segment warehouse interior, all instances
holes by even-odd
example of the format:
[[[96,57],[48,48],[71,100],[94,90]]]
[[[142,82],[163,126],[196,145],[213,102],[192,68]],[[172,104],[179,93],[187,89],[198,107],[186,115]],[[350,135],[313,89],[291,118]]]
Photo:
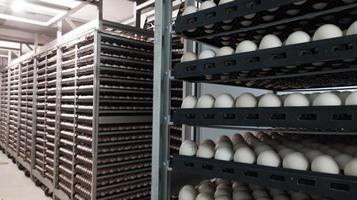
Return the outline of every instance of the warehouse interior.
[[[0,0],[0,200],[170,200],[357,200],[357,0],[86,0]]]

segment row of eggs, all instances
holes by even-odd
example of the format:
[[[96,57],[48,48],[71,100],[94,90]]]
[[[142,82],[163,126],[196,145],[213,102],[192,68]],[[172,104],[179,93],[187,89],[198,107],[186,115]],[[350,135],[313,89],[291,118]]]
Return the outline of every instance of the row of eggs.
[[[237,97],[236,99],[231,95],[227,93],[223,93],[215,97],[210,94],[206,94],[199,97],[198,99],[194,96],[189,96],[185,97],[182,103],[181,108],[191,109],[192,108],[224,108],[241,107],[239,108],[248,107],[279,107],[283,106],[288,107],[317,106],[326,106],[357,105],[357,91],[352,92],[347,92],[333,93],[335,92],[315,93],[306,95],[299,93],[294,93],[287,95],[278,96],[278,95],[272,93],[268,93],[259,97],[257,97],[250,93],[244,93]]]
[[[308,42],[339,37],[344,36],[343,32],[340,28],[335,25],[331,24],[326,24],[319,27],[315,32],[311,39],[310,35],[303,31],[297,31],[289,35],[284,43],[276,36],[272,34],[265,35],[260,42],[259,47],[253,42],[249,40],[244,40],[238,44],[235,50],[232,47],[228,46],[221,47],[217,52],[217,53],[213,50],[209,49],[202,51],[198,56],[192,52],[185,52],[181,58],[181,62],[185,62],[192,61],[199,59],[203,59],[212,58],[218,56],[222,56],[231,55],[235,53],[241,53],[254,51],[259,49],[263,49],[274,48],[279,47],[283,45],[290,45]],[[345,35],[352,35],[357,34],[357,21],[354,21],[347,30]]]
[[[179,155],[194,156],[210,159],[214,158],[218,160],[231,161],[250,164],[255,164],[272,167],[280,167],[298,170],[309,170],[319,172],[334,174],[339,174],[341,170],[346,175],[357,176],[357,147],[350,146],[348,150],[339,149],[327,146],[322,144],[314,145],[310,143],[299,144],[298,141],[291,141],[280,135],[275,133],[271,135],[263,132],[259,132],[259,137],[249,132],[243,136],[239,134],[235,134],[230,138],[224,135],[220,136],[216,142],[208,139],[203,141],[199,146],[194,142],[190,140],[185,140],[181,145],[179,151]]]
[[[250,185],[241,183],[234,181],[232,182],[221,178],[217,178],[212,180],[204,180],[200,182],[197,186],[187,185],[183,186],[180,190],[178,196],[178,200],[327,200],[327,198],[323,198],[315,195],[311,196],[301,192],[288,192],[283,190],[272,188],[266,188],[261,186],[255,185]]]

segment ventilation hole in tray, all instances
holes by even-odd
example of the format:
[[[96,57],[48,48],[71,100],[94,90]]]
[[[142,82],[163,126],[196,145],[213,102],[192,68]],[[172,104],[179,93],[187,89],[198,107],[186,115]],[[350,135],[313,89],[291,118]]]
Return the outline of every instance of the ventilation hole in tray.
[[[227,14],[233,13],[237,11],[237,6],[231,6],[233,7],[229,7],[224,10],[224,13]]]
[[[342,45],[337,45],[333,47],[333,51],[336,52],[350,50],[353,48],[353,44],[351,47],[351,44],[340,44]]]
[[[317,118],[316,114],[302,114],[299,116],[299,120],[317,120]]]
[[[189,167],[194,167],[194,163],[190,162],[184,162],[184,166]]]
[[[204,69],[210,69],[215,68],[215,63],[206,63],[208,64],[204,64]]]
[[[195,119],[196,115],[195,117],[195,114],[189,113],[184,116],[188,119]]]
[[[276,54],[272,55],[273,60],[287,59],[285,58],[287,58],[287,54],[285,53],[279,53],[281,54]]]
[[[332,116],[332,120],[344,121],[348,121],[352,120],[352,115],[348,114],[335,114]]]
[[[205,15],[206,20],[207,19],[211,19],[215,17],[216,15],[216,13],[215,12],[211,12]]]
[[[285,181],[285,177],[280,175],[271,175],[270,179],[275,181],[284,182]]]
[[[260,4],[261,4],[261,0],[249,0],[251,1],[247,2],[247,8],[252,8]]]
[[[254,171],[245,171],[244,174],[245,176],[257,178],[258,177],[258,173]]]
[[[249,59],[249,63],[255,63],[260,62],[260,57],[253,57]]]
[[[309,55],[313,55],[317,54],[318,51],[314,48],[309,48],[311,49],[305,49],[300,51],[300,55],[303,56]]]
[[[224,168],[223,167],[222,172],[227,173],[234,174],[234,170],[235,169],[231,168],[226,167],[228,168]]]
[[[202,169],[207,170],[212,170],[213,168],[213,166],[211,165],[205,164],[207,165],[202,165]]]
[[[349,191],[351,190],[350,185],[338,183],[331,183],[330,188],[334,190],[345,191]]]
[[[308,186],[315,186],[316,184],[315,180],[307,179],[299,179],[298,182],[298,184]]]
[[[225,119],[235,119],[235,114],[224,114],[223,117]]]
[[[215,115],[213,114],[204,114],[203,117],[205,119],[214,119],[215,117]]]
[[[282,113],[277,113],[270,116],[272,117],[269,117],[273,120],[285,120],[286,119],[286,115]]]
[[[196,22],[197,22],[197,18],[195,17],[187,19],[187,24],[192,24]]]
[[[259,114],[248,114],[245,118],[245,119],[250,120],[255,120],[259,119]]]
[[[236,60],[231,60],[227,61],[224,61],[224,66],[229,66],[236,65]]]

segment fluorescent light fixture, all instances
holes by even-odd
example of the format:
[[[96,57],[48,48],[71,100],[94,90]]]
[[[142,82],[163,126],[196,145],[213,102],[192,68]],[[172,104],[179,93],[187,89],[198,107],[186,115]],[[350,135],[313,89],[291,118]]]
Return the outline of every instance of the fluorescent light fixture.
[[[23,9],[27,6],[25,5],[28,3],[23,0],[18,0],[14,1],[11,5],[11,9],[15,12],[19,12],[23,10],[25,10]]]
[[[58,5],[70,8],[73,8],[79,5],[82,2],[75,0],[39,0],[37,1],[48,3],[55,5]]]

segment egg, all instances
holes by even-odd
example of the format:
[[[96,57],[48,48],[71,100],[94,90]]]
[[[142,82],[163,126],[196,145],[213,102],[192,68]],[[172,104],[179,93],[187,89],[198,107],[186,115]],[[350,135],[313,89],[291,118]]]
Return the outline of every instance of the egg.
[[[222,147],[226,147],[232,149],[233,147],[233,143],[232,145],[231,141],[221,141],[223,142],[218,142],[216,145],[216,149]]]
[[[269,197],[269,194],[264,190],[255,190],[252,192],[252,196],[253,195],[255,199],[263,197]]]
[[[283,104],[282,103],[279,97],[276,95],[272,93],[268,93],[268,94],[263,95],[260,99],[258,103],[258,107],[279,107]]]
[[[234,54],[234,49],[229,46],[226,46],[222,47],[218,50],[217,55],[218,56],[223,56],[230,55]]]
[[[286,195],[286,192],[283,190],[275,188],[269,188],[269,193],[270,191],[271,196],[284,195]]]
[[[208,49],[203,51],[199,54],[198,59],[206,59],[215,57],[216,55],[215,51],[211,50],[212,49]]]
[[[200,10],[204,10],[215,7],[217,6],[215,2],[210,0],[206,1],[203,1],[199,9]],[[210,24],[208,25],[204,25],[204,27],[210,29],[214,27],[214,24]]]
[[[232,148],[226,147],[227,146],[223,146],[218,148],[217,147],[214,158],[218,160],[231,161],[233,158],[233,152]]]
[[[227,3],[233,2],[235,0],[220,0],[218,4],[221,5]]]
[[[346,35],[352,35],[357,34],[357,21],[356,21],[350,25],[346,32]]]
[[[315,159],[315,158],[320,156],[324,154],[320,151],[318,150],[312,150],[306,153],[306,157],[311,161]]]
[[[301,5],[307,2],[307,0],[300,0],[302,1],[295,2],[294,5]]]
[[[216,108],[232,108],[234,105],[234,99],[231,95],[226,93],[224,93],[220,94],[220,95],[216,97],[216,100],[214,106]]]
[[[195,200],[214,200],[214,197],[212,195],[205,193],[200,193],[196,196]]]
[[[277,196],[273,196],[273,200],[290,200],[290,198],[286,195],[275,195]]]
[[[241,42],[237,45],[235,52],[236,53],[240,53],[249,52],[257,50],[258,47],[257,46],[255,43],[249,40],[245,40]]]
[[[214,194],[215,199],[216,198],[222,196],[231,196],[231,191],[223,189],[216,189],[215,193]]]
[[[233,199],[229,196],[231,195],[227,196],[220,196],[214,199],[217,200],[231,200]]]
[[[268,166],[273,167],[279,167],[281,163],[280,157],[279,156],[275,151],[271,150],[267,150],[259,154],[257,160],[257,164],[260,165]]]
[[[231,181],[221,178],[215,178],[215,183],[216,185],[225,184],[230,184],[231,182]]]
[[[250,14],[242,16],[246,19],[253,19],[256,15],[256,13],[252,13]]]
[[[259,45],[259,49],[265,49],[278,47],[282,46],[282,42],[281,41],[277,36],[270,34],[266,35],[262,38],[262,39]]]
[[[181,58],[181,62],[185,62],[197,60],[197,55],[195,53],[191,52],[185,52]]]
[[[198,100],[196,106],[196,108],[213,108],[215,102],[215,98],[212,95],[208,94],[204,94],[206,95],[202,95]]]
[[[210,159],[214,157],[215,152],[215,148],[210,145],[206,144],[203,144],[199,145],[196,155],[197,157]]]
[[[239,143],[245,142],[243,136],[239,134],[235,134],[231,136],[231,140],[234,146],[235,145]]]
[[[331,156],[327,155],[320,155],[313,160],[311,164],[311,171],[318,172],[328,173],[333,174],[339,174],[339,169],[338,165],[334,159]]]
[[[283,147],[285,148],[281,148],[278,152],[278,155],[279,153],[280,157],[285,158],[286,155],[287,157],[287,155],[292,153],[295,151],[289,148]]]
[[[302,153],[298,152],[294,152],[285,156],[283,160],[283,167],[285,168],[299,170],[307,170],[309,167],[309,162],[308,160]]]
[[[214,148],[216,144],[215,143],[215,142],[209,139],[205,139],[202,143],[201,141],[201,145],[205,145],[203,144],[208,145],[209,145],[213,147]]]
[[[187,108],[185,109],[194,108],[196,107],[197,99],[195,96],[188,96],[186,97],[185,97],[182,103],[181,108]]]
[[[349,161],[353,159],[352,156],[351,156],[347,154],[337,154],[339,155],[335,156],[335,158],[334,158],[338,165],[341,170],[343,170],[346,165]]]
[[[300,192],[290,192],[290,194],[291,200],[310,200],[310,198],[307,194]]]
[[[331,24],[326,24],[321,26],[315,31],[312,41],[327,39],[339,37],[343,36],[343,33],[341,29],[335,25]]]
[[[182,14],[183,16],[194,13],[198,11],[197,7],[193,6],[187,6],[184,10]]]
[[[198,192],[202,193],[206,193],[212,195],[214,195],[215,189],[215,184],[208,180],[204,180],[206,181],[202,181],[198,187],[197,190],[198,188]]]
[[[253,150],[250,148],[246,146],[244,146],[237,149],[234,154],[234,161],[237,162],[251,164],[255,163],[256,159],[256,156]]]
[[[318,95],[322,93],[311,93],[313,94],[308,94],[307,96],[311,103],[312,102],[313,102]]]
[[[192,156],[196,155],[197,149],[197,144],[190,140],[185,140],[181,145],[179,149],[179,154],[182,155],[188,156]]]
[[[314,100],[313,102],[313,106],[338,106],[342,105],[342,101],[341,100],[337,95],[333,93],[327,92],[328,93],[323,93],[318,95]]]
[[[345,101],[345,105],[349,105],[347,106],[353,105],[357,105],[357,91],[350,93],[347,97]]]
[[[285,45],[299,44],[300,43],[310,42],[311,38],[310,37],[306,32],[301,31],[297,31],[293,33],[289,35],[289,36],[285,42]]]
[[[317,3],[311,6],[315,9],[318,10],[324,9],[328,4],[329,3],[321,2],[319,3]]]
[[[181,200],[195,200],[197,193],[197,191],[195,190],[193,186],[189,185],[185,185],[184,188],[183,186],[179,192],[178,199]]]
[[[273,150],[271,146],[270,148],[270,146],[265,144],[260,144],[262,145],[257,145],[255,149],[254,148],[255,153],[259,155],[261,153],[268,150]]]
[[[344,174],[350,176],[357,176],[357,158],[355,158],[351,160],[345,165],[344,170]]]
[[[233,194],[233,200],[253,200],[253,198],[249,192],[243,191],[234,191]]]
[[[294,94],[289,94],[286,98],[284,102],[284,106],[287,107],[299,107],[308,106],[310,105],[310,101],[309,100],[305,95],[298,93],[292,93]]]
[[[338,95],[343,103],[344,105],[346,102],[347,97],[351,94],[351,93],[352,92],[345,91],[343,92],[338,93]]]
[[[244,93],[242,94],[238,97],[237,98],[235,102],[235,107],[256,107],[257,105],[257,100],[255,96],[253,94],[249,93]]]

